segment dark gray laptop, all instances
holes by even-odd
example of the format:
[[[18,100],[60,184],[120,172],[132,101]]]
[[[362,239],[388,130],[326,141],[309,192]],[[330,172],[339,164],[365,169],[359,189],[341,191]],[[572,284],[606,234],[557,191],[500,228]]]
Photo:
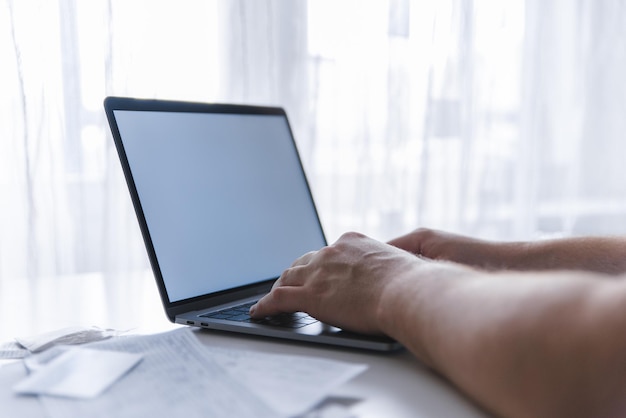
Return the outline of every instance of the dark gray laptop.
[[[262,320],[252,320],[247,314],[249,306],[269,291],[273,283],[298,256],[327,244],[285,112],[281,108],[198,103],[107,97],[104,106],[143,236],[153,271],[167,316],[173,322],[212,329],[385,351],[398,348],[399,344],[388,338],[367,336],[346,332],[319,322],[304,313],[284,314]]]

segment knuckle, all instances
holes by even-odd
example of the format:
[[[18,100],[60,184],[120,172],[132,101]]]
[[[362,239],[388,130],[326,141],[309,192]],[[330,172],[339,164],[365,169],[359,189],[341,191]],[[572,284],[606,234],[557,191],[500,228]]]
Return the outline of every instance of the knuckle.
[[[291,267],[286,269],[285,269],[281,275],[276,281],[274,284],[275,289],[276,288],[280,288],[280,286],[284,286],[289,284],[291,279],[292,279],[292,273],[294,269],[295,268]]]
[[[318,258],[318,262],[314,264],[316,269],[320,269],[326,271],[332,266],[339,260],[341,259],[342,255],[346,248],[347,247],[341,244],[337,244],[329,247],[325,247],[319,251]]]
[[[331,246],[328,246],[321,248],[318,252],[319,257],[324,259],[329,257],[336,253],[336,251],[335,247]]]
[[[279,304],[282,300],[283,302],[285,298],[285,293],[283,288],[281,287],[277,288],[272,291],[272,298],[274,302]]]
[[[304,254],[295,261],[294,261],[293,265],[296,265],[307,261],[313,257],[318,252],[316,251],[310,251]]]
[[[341,235],[340,240],[359,239],[361,239],[367,237],[363,234],[358,232],[350,231],[351,232],[347,232]]]

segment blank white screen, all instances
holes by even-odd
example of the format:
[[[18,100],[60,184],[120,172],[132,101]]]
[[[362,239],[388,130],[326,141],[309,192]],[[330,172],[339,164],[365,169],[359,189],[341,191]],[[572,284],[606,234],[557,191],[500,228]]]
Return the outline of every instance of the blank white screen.
[[[241,115],[115,110],[115,116],[169,298],[172,302],[278,277],[296,258],[308,251],[319,249],[325,242],[285,117],[272,115]]]

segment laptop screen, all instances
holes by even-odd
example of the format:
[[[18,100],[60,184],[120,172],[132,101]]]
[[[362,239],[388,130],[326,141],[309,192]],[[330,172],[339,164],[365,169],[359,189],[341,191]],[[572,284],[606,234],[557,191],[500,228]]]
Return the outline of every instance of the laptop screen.
[[[174,302],[276,278],[300,255],[325,245],[325,240],[286,118],[282,115],[114,110],[120,135],[170,302]]]

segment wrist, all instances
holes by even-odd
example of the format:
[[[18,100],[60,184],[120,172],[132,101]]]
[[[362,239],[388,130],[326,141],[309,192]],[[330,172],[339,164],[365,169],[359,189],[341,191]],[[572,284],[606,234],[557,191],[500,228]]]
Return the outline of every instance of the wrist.
[[[425,263],[420,261],[412,268],[395,277],[384,287],[377,312],[379,329],[385,334],[397,340],[429,366],[434,366],[434,360],[430,353],[436,350],[436,337],[440,314],[445,308],[445,295],[468,276],[476,274],[476,270],[448,262],[429,262]]]

